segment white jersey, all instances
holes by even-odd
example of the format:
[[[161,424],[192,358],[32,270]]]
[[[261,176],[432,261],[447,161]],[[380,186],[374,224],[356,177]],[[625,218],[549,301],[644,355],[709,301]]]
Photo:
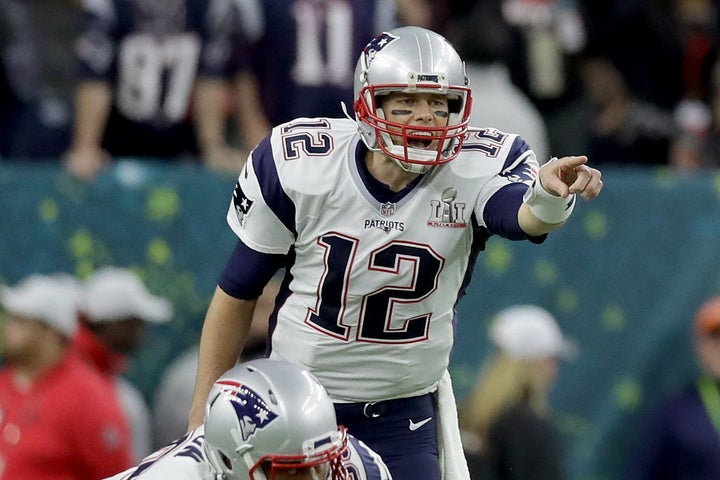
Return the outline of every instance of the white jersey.
[[[489,199],[503,187],[520,183],[530,184],[537,175],[538,164],[532,151],[520,137],[491,129],[470,130],[459,157],[424,174],[413,188],[386,201],[380,201],[361,159],[366,151],[351,119],[300,119],[274,128],[270,137],[259,144],[239,176],[227,217],[230,227],[246,246],[266,254],[290,254],[289,288],[279,309],[271,340],[271,358],[282,358],[307,368],[321,381],[336,402],[365,402],[420,395],[434,390],[449,362],[454,333],[454,309],[470,263],[475,227],[486,227],[486,215],[517,218],[517,204],[503,212],[485,212]]]
[[[177,480],[214,480],[215,476],[204,459],[202,444],[204,440],[204,428],[201,426],[186,435],[149,455],[136,466],[110,477],[106,480],[129,480],[133,479],[152,480],[170,479]]]
[[[203,455],[204,430],[202,426],[183,437],[151,454],[137,466],[115,475],[104,480],[215,480],[216,477]],[[343,457],[342,461],[348,473],[348,478],[356,480],[393,480],[383,460],[372,450],[359,440],[348,434],[348,448]]]

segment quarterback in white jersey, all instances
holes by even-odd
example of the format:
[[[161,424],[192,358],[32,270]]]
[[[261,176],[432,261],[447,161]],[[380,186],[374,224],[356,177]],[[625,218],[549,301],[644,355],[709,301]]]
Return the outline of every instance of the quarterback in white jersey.
[[[489,128],[469,128],[467,124],[472,101],[462,60],[443,37],[420,27],[404,27],[376,36],[360,55],[355,72],[355,119],[301,118],[278,126],[255,148],[239,176],[226,219],[239,241],[222,275],[207,314],[201,340],[196,391],[189,423],[196,426],[202,420],[198,400],[222,367],[237,359],[256,299],[267,281],[282,266],[286,273],[270,323],[270,356],[301,365],[314,373],[333,398],[339,421],[383,457],[395,479],[439,480],[437,401],[432,397],[448,367],[454,337],[455,307],[469,281],[476,256],[490,235],[539,243],[571,215],[577,194],[589,201],[602,190],[601,172],[588,166],[584,155],[554,159],[540,167],[530,147],[519,136]]]
[[[338,428],[331,400],[316,379],[305,370],[286,362],[267,359],[257,359],[242,364],[228,371],[213,386],[206,405],[206,422],[179,439],[151,454],[137,466],[112,476],[107,480],[283,480],[287,478],[298,480],[393,480],[382,459],[362,442]]]
[[[348,119],[301,119],[277,127],[267,141],[260,144],[241,173],[227,218],[232,229],[244,244],[254,250],[274,254],[293,252],[294,262],[289,268],[289,294],[278,307],[272,338],[272,355],[303,365],[314,373],[337,402],[365,402],[421,395],[433,390],[448,364],[453,338],[454,307],[470,261],[474,232],[488,202],[499,189],[516,183],[530,184],[539,168],[533,154],[520,137],[489,129],[470,131],[458,156],[451,163],[418,177],[417,185],[406,195],[372,195],[381,188],[371,183],[362,167],[364,148],[358,142],[356,122]],[[311,155],[304,146],[314,143]]]

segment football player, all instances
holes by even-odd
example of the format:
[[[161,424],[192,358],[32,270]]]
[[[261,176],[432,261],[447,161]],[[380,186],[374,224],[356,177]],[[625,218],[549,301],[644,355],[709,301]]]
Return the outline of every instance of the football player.
[[[201,339],[195,397],[189,418],[191,427],[202,423],[202,403],[214,380],[238,358],[257,298],[277,268],[287,267],[270,325],[270,355],[308,368],[327,389],[335,403],[339,421],[382,456],[396,480],[440,480],[441,468],[438,439],[445,455],[459,449],[454,403],[443,390],[455,331],[455,306],[462,296],[479,252],[491,235],[540,243],[571,216],[578,195],[589,201],[602,191],[601,172],[588,166],[585,155],[550,160],[540,168],[532,150],[520,136],[488,127],[468,128],[471,98],[462,60],[449,42],[434,32],[418,27],[401,27],[378,35],[362,50],[355,69],[355,119],[300,118],[278,126],[255,149],[238,177],[226,220],[239,240],[224,270],[206,316]]]
[[[344,1],[262,0],[262,36],[248,48],[237,49],[236,59],[240,73],[236,78],[239,117],[241,121],[244,139],[250,149],[269,133],[271,127],[298,117],[336,117],[341,115],[340,102],[353,103],[353,71],[357,53],[375,33],[396,27],[396,5],[394,0],[348,0]]]
[[[256,359],[238,365],[227,372],[213,385],[205,405],[205,423],[171,444],[147,457],[138,466],[113,476],[111,480],[214,480],[345,480],[391,480],[390,474],[379,456],[337,424],[332,401],[323,387],[309,372],[289,362],[267,359]]]
[[[238,2],[230,0],[85,0],[83,4],[83,28],[76,45],[76,51],[81,67],[81,79],[76,92],[76,122],[73,141],[66,157],[69,170],[81,178],[92,179],[112,157],[139,157],[170,161],[196,160],[199,155],[212,166],[225,167],[233,163],[233,155],[229,154],[224,130],[225,98],[228,93],[232,53],[237,42],[243,43],[259,33],[258,7],[253,0]],[[244,159],[236,157],[233,170],[237,171]]]

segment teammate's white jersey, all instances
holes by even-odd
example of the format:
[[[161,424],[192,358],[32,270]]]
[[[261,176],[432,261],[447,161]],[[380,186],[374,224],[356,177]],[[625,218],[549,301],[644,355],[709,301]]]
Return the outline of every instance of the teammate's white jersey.
[[[422,175],[413,188],[381,202],[377,181],[368,174],[363,164],[364,146],[351,119],[300,119],[274,128],[270,137],[259,144],[239,176],[227,217],[231,229],[250,249],[269,254],[291,254],[289,291],[277,314],[277,322],[271,337],[272,358],[282,358],[306,367],[320,380],[334,400],[356,402],[383,400],[423,394],[434,390],[448,363],[454,335],[454,307],[467,272],[473,247],[473,227],[484,227],[496,234],[485,219],[512,216],[517,225],[517,205],[486,210],[489,199],[503,187],[519,183],[530,184],[537,175],[538,166],[534,154],[520,137],[491,129],[471,129],[457,158]]]
[[[151,454],[147,457],[137,466],[110,477],[105,480],[215,480],[216,478],[209,465],[204,459],[203,453],[204,431],[202,425],[183,437]],[[359,480],[393,480],[383,460],[360,440],[348,435],[348,448],[343,457],[343,463],[348,473],[348,479]]]

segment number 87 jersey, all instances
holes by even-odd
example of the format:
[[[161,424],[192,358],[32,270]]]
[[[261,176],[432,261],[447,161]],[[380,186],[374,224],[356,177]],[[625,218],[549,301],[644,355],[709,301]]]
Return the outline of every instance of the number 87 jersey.
[[[270,354],[302,365],[314,373],[336,401],[364,402],[420,395],[434,390],[448,364],[454,336],[454,309],[484,235],[498,234],[511,239],[526,239],[517,226],[517,210],[523,194],[536,175],[538,166],[533,153],[521,138],[492,129],[471,130],[457,158],[422,175],[401,192],[392,192],[369,174],[364,159],[367,152],[351,119],[300,119],[278,126],[253,152],[238,179],[227,217],[230,227],[246,246],[260,253],[288,255],[290,263],[275,314]]]

